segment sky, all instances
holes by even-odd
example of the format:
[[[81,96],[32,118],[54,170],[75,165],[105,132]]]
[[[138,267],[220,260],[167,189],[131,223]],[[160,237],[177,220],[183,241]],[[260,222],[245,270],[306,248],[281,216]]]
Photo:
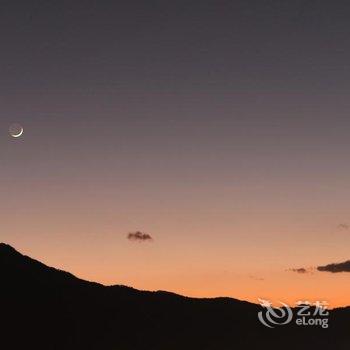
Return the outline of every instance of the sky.
[[[292,303],[298,300],[327,300],[332,307],[350,304],[350,273],[345,271],[337,273],[316,268],[350,260],[349,164],[350,128],[349,108],[350,69],[350,5],[348,1],[278,0],[190,1],[5,1],[0,4],[1,53],[0,58],[0,217],[1,223],[0,240],[37,259],[83,278],[107,284],[123,284],[146,290],[167,290],[191,296],[228,296],[255,302],[259,298]],[[8,131],[12,123],[20,123],[25,131],[20,138],[12,138]]]

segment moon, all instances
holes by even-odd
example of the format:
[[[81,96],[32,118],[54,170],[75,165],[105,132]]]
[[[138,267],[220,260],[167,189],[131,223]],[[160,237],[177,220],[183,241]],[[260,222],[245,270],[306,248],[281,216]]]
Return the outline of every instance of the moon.
[[[9,127],[9,133],[12,137],[17,138],[18,138],[23,135],[24,129],[21,124],[15,123]]]

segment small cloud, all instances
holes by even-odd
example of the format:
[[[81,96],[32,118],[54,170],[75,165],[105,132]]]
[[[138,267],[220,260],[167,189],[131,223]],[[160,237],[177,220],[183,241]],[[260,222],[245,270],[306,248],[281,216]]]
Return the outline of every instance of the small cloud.
[[[337,273],[344,272],[350,272],[350,260],[340,263],[333,263],[323,266],[318,266],[317,269],[318,271],[325,272]]]
[[[302,268],[291,268],[286,271],[294,272],[300,274],[306,274],[313,273],[314,269],[315,268],[309,267],[310,268],[306,268],[300,267]]]
[[[136,241],[140,242],[145,241],[152,241],[153,239],[149,234],[141,232],[142,231],[135,231],[137,232],[132,232],[128,234],[127,238],[131,241]]]
[[[252,275],[249,275],[249,278],[257,281],[264,281],[265,279],[264,278]]]
[[[350,228],[350,226],[349,225],[345,223],[342,223],[338,225],[337,228],[339,231],[348,231]]]

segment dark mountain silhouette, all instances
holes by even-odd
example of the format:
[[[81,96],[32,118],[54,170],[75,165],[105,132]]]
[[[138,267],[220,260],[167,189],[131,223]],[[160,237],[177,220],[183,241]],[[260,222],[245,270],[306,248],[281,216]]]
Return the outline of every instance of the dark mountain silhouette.
[[[146,292],[123,286],[107,286],[82,280],[69,273],[49,267],[21,254],[9,245],[0,244],[0,295],[1,299],[0,320],[0,345],[2,349],[44,349],[77,350],[81,349],[146,350],[175,350],[292,349],[350,349],[350,308],[331,311],[328,329],[307,326],[301,327],[292,323],[272,329],[267,328],[258,321],[257,314],[262,308],[254,304],[229,298],[199,299],[189,298],[166,292]]]

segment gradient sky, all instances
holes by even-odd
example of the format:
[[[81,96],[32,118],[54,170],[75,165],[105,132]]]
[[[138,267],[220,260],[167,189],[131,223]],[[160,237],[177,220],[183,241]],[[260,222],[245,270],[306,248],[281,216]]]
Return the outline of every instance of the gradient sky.
[[[193,296],[230,296],[257,302],[257,297],[292,302],[298,300],[328,300],[332,306],[350,304],[350,274],[320,272],[301,274],[285,270],[294,268],[318,266],[350,259],[349,199],[350,101],[350,5],[348,1],[256,1],[131,1],[1,1],[0,10],[1,53],[0,58],[0,192],[1,240],[52,266],[71,271],[80,277],[108,284],[126,284],[140,289],[167,290]],[[154,242],[130,242],[126,234],[138,230],[150,234]],[[17,121],[26,129],[18,140],[9,136],[8,127]]]

